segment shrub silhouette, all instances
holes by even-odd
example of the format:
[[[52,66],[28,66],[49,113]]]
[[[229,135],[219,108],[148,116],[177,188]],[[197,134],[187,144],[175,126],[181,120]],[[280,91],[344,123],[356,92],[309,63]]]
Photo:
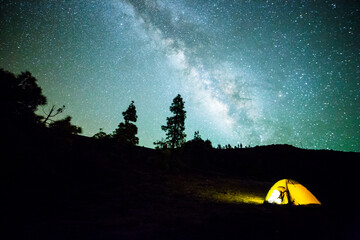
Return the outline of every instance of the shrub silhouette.
[[[72,117],[68,116],[67,117],[61,120],[58,120],[53,122],[49,124],[49,128],[62,133],[69,134],[81,134],[82,132],[82,128],[71,124],[71,118]]]
[[[212,149],[212,145],[211,141],[207,139],[207,140],[204,141],[201,137],[199,133],[199,131],[195,131],[194,136],[194,137],[192,140],[188,141],[184,144],[184,148],[187,149]]]
[[[93,138],[98,139],[107,139],[111,138],[111,136],[105,133],[102,128],[100,128],[98,133],[94,134],[93,137]]]

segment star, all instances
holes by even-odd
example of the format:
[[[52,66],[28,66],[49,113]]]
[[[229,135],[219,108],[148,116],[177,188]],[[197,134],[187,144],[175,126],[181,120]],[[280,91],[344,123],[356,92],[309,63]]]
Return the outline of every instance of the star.
[[[101,128],[110,134],[122,120],[122,113],[133,99],[138,113],[138,125],[140,145],[153,147],[153,142],[163,136],[161,129],[170,113],[169,108],[173,98],[179,93],[183,96],[188,116],[185,123],[187,136],[193,136],[194,131],[199,131],[202,137],[211,140],[214,146],[230,144],[257,145],[280,143],[313,149],[330,149],[346,151],[360,151],[360,78],[359,41],[360,9],[355,1],[314,3],[310,1],[192,1],[180,0],[176,1],[121,0],[117,1],[62,2],[55,4],[51,1],[36,2],[22,1],[5,1],[0,5],[1,15],[0,67],[17,74],[26,70],[30,71],[37,79],[50,104],[66,105],[66,115],[71,115],[74,123],[82,127],[86,136],[92,136]]]

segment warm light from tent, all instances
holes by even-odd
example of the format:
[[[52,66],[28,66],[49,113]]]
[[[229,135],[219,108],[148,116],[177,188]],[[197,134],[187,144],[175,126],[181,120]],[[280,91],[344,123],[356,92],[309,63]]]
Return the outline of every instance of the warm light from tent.
[[[223,203],[236,204],[264,204],[264,192],[252,188],[248,186],[241,186],[240,184],[236,184],[231,180],[226,179],[221,181],[215,182],[207,181],[198,181],[187,182],[184,186],[184,190],[185,194],[189,195],[208,201]]]
[[[237,203],[256,204],[262,204],[263,202],[263,197],[254,195],[249,193],[231,192],[233,193],[226,192],[228,193],[219,193],[213,194],[210,198],[210,196],[207,197],[216,201],[222,202],[233,203]]]
[[[281,204],[282,200],[280,197],[281,193],[276,188],[272,193],[268,200],[269,203],[272,203]]]

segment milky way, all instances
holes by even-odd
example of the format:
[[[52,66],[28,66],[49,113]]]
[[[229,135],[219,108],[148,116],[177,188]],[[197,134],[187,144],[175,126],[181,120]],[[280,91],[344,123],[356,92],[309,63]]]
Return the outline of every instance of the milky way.
[[[1,17],[0,67],[16,73],[28,70],[35,76],[48,99],[49,105],[66,106],[65,114],[72,115],[74,123],[82,127],[86,136],[93,136],[101,127],[110,134],[123,119],[121,114],[133,99],[137,108],[140,145],[151,147],[153,142],[165,136],[160,127],[170,115],[169,108],[173,98],[179,93],[183,96],[187,112],[186,131],[189,140],[198,129],[203,139],[211,139],[214,146],[218,144],[245,145],[288,144],[304,148],[360,151],[360,5],[355,1],[190,1],[185,0],[163,1],[132,0],[126,1],[42,1],[38,3],[27,1],[0,1]]]

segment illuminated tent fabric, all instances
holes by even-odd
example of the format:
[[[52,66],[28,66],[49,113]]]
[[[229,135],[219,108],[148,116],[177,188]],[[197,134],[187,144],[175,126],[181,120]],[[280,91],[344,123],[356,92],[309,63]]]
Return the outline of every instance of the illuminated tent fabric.
[[[307,189],[297,181],[289,179],[282,179],[274,184],[269,191],[265,198],[265,202],[275,204],[282,204],[303,205],[316,204],[321,205],[320,201]]]

